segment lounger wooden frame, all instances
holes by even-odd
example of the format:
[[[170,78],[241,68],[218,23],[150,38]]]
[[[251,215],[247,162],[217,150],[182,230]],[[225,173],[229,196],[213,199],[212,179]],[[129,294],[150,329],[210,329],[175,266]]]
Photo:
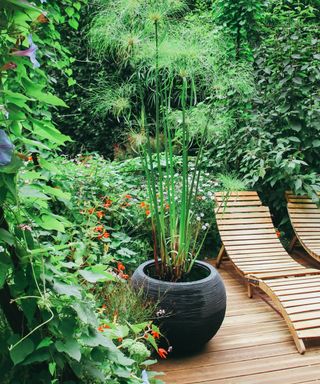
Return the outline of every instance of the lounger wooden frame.
[[[293,249],[297,242],[299,242],[309,255],[318,261],[320,261],[320,208],[307,196],[298,196],[289,191],[286,194],[288,212],[295,235],[291,242],[289,251]]]
[[[252,298],[252,288],[255,287],[260,289],[268,295],[286,322],[298,350],[302,355],[305,351],[304,338],[320,338],[320,271],[313,268],[306,268],[294,260],[283,247],[275,231],[268,207],[263,206],[256,192],[248,191],[234,192],[227,195],[223,192],[215,193],[216,205],[216,219],[222,242],[216,265],[218,269],[224,256],[228,257],[236,270],[245,280],[248,288],[248,296]]]

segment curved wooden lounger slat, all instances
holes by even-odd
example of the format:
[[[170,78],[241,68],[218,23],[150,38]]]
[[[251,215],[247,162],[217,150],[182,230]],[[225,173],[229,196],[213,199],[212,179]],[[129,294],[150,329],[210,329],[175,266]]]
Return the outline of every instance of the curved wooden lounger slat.
[[[299,196],[295,195],[291,192],[286,192],[287,206],[290,219],[295,233],[295,237],[291,243],[290,248],[292,248],[298,240],[308,254],[320,262],[320,208],[307,196]]]
[[[227,255],[237,271],[247,282],[249,297],[252,297],[251,286],[258,287],[268,295],[286,322],[299,352],[305,353],[304,338],[320,338],[320,271],[313,268],[306,268],[294,260],[283,247],[275,231],[268,207],[263,206],[256,192],[243,191],[241,192],[233,192],[227,196],[224,192],[215,192],[217,223],[223,245],[219,253],[217,261],[218,268],[224,255]]]

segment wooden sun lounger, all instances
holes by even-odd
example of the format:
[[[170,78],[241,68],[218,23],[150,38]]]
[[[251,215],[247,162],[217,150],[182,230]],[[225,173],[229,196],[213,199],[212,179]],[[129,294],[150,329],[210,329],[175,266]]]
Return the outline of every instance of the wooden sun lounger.
[[[295,235],[290,245],[289,252],[294,246],[298,241],[309,254],[318,261],[320,261],[320,208],[307,196],[299,196],[295,195],[291,192],[286,192],[287,206],[289,215]]]
[[[301,354],[305,352],[304,338],[320,338],[320,271],[313,268],[306,268],[291,258],[282,245],[275,231],[268,207],[263,206],[256,192],[244,191],[242,192],[233,192],[228,196],[223,192],[215,192],[217,223],[223,245],[219,253],[216,266],[219,268],[222,259],[226,254],[237,271],[245,280],[247,284],[249,297],[252,297],[252,287],[258,287],[268,295],[277,309],[281,314],[286,322],[295,342],[297,349]]]

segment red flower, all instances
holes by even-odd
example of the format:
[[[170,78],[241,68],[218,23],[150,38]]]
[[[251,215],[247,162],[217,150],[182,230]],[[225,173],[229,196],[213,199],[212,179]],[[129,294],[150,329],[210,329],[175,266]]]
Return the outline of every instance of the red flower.
[[[89,214],[93,214],[95,210],[95,208],[90,208],[88,211]]]
[[[103,326],[100,326],[96,329],[100,332],[104,332]]]
[[[149,216],[151,212],[150,210],[146,210],[145,212],[147,216]]]
[[[102,232],[104,228],[102,227],[104,226],[100,225],[96,227],[95,226],[94,231],[98,232]]]
[[[151,331],[152,336],[157,339],[161,338],[160,337],[160,334],[156,331]]]
[[[112,205],[112,201],[109,199],[107,199],[104,204],[105,209],[106,208],[108,208]]]
[[[102,211],[97,211],[96,214],[99,219],[103,218],[105,215],[106,214]]]
[[[140,205],[141,208],[145,208],[146,207],[146,203],[145,202],[141,202]]]
[[[276,232],[277,237],[280,238],[281,237],[281,233],[278,229]]]
[[[126,195],[125,196],[126,199],[131,199],[132,197],[132,196],[128,194]]]
[[[125,270],[125,266],[120,262],[118,262],[117,267],[119,271],[124,271]]]
[[[104,238],[109,238],[110,237],[110,233],[106,232],[104,232],[103,237]]]
[[[118,338],[118,342],[122,343],[121,342],[124,340],[122,339],[124,338],[120,337]]]
[[[121,277],[126,280],[130,277],[129,276],[128,274],[122,274]]]
[[[166,359],[168,353],[165,349],[161,348],[159,348],[158,351],[159,356],[164,359]]]

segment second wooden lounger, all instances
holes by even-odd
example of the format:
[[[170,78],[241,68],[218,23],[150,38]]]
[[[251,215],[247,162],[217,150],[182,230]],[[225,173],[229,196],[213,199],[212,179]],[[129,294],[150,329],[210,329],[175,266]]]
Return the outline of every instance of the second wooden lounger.
[[[320,208],[307,196],[299,196],[295,195],[291,192],[286,192],[287,203],[287,207],[292,226],[296,235],[291,242],[290,249],[292,249],[298,240],[308,254],[318,261],[320,261]]]
[[[299,353],[305,353],[304,338],[320,338],[320,271],[312,268],[306,268],[294,260],[285,250],[276,234],[268,207],[263,206],[256,192],[247,191],[228,193],[221,192],[215,193],[217,223],[223,245],[219,253],[216,266],[219,267],[223,257],[227,256],[237,271],[247,282],[249,298],[252,296],[252,287],[258,287],[268,295],[285,320],[292,335]]]

